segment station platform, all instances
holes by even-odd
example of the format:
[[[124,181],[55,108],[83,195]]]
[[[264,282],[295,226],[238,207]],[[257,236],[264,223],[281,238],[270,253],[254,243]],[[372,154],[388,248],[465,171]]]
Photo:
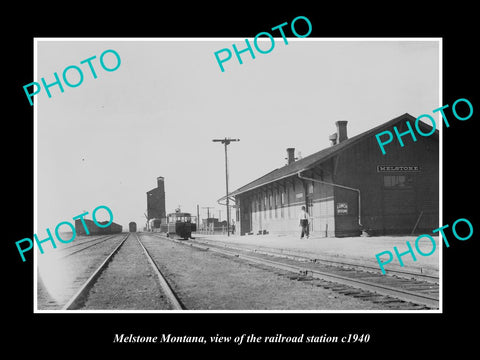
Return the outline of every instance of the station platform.
[[[400,270],[420,274],[439,276],[440,261],[443,242],[439,245],[439,236],[434,237],[436,248],[435,252],[429,256],[422,256],[415,250],[415,241],[418,236],[391,236],[328,238],[312,235],[309,239],[285,235],[275,235],[271,234],[263,235],[214,235],[194,234],[195,239],[222,243],[237,247],[255,248],[261,250],[311,258],[341,261],[349,264],[371,266],[376,267],[380,272],[380,268],[375,255],[384,251],[390,251],[393,255],[393,260],[388,264],[384,265],[386,273],[390,270]],[[416,262],[409,253],[401,257],[404,264],[402,268],[393,250],[395,245],[400,254],[408,250],[407,241],[411,244],[416,257]],[[424,254],[432,251],[433,245],[427,237],[419,241],[419,248]],[[385,254],[381,259],[385,262],[389,257]]]

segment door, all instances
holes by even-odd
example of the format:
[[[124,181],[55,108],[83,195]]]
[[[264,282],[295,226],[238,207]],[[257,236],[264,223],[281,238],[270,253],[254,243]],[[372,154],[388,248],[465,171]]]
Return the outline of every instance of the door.
[[[309,215],[310,218],[309,223],[309,231],[310,233],[313,232],[314,227],[313,226],[314,221],[313,214],[313,196],[312,194],[308,194],[306,200],[307,211]]]
[[[240,221],[241,235],[245,235],[246,233],[250,233],[252,230],[252,224],[251,213],[250,209],[252,205],[245,201],[241,203],[240,210]]]

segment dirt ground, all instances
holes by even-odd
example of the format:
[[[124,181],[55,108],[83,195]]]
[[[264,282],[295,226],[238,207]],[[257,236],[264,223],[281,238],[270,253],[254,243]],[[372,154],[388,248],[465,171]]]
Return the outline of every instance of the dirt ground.
[[[82,309],[109,310],[113,309],[118,310],[135,310],[139,309],[158,310],[170,309],[168,303],[158,284],[155,273],[148,261],[144,252],[134,235],[130,235],[124,244],[116,254],[108,266],[102,273],[89,293],[89,295]]]
[[[352,297],[316,285],[314,281],[295,280],[295,275],[247,263],[245,261],[171,242],[147,233],[138,233],[143,243],[184,305],[189,310],[385,310],[382,305],[369,300]],[[107,310],[164,310],[169,308],[159,287],[155,274],[136,239],[132,235],[115,256],[105,272],[98,278],[85,305],[86,309]],[[57,310],[69,299],[113,249],[118,242],[117,238],[64,259],[42,257],[40,264],[49,264],[50,267],[39,272],[38,287],[38,309]],[[58,251],[52,254],[59,255],[63,250]]]

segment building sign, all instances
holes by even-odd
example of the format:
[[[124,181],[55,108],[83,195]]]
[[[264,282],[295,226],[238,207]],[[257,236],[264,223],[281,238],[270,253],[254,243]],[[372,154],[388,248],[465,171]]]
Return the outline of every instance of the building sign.
[[[420,171],[420,167],[418,166],[410,165],[406,166],[386,165],[377,165],[377,172],[416,172]]]
[[[342,215],[347,215],[348,213],[348,203],[337,203],[336,207],[337,213],[337,214]]]
[[[297,199],[302,198],[303,198],[303,193],[297,193],[296,196]]]

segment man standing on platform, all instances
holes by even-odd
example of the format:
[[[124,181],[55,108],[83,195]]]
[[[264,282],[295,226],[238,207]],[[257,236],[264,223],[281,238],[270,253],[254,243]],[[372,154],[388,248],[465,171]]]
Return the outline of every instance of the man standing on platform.
[[[301,211],[299,215],[299,219],[300,225],[302,229],[301,236],[301,238],[302,240],[304,236],[306,236],[308,240],[309,236],[309,215],[307,211],[306,210],[305,206],[302,206]]]

